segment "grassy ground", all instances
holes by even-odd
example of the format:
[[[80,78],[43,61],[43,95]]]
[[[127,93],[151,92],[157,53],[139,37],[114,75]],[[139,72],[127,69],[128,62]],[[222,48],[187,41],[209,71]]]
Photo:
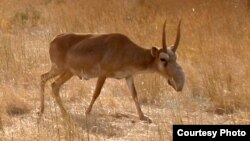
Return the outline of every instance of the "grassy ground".
[[[105,139],[114,140],[170,140],[172,124],[184,124],[250,124],[250,118],[250,82],[249,56],[250,34],[250,0],[206,0],[202,1],[196,0],[153,0],[108,1],[96,0],[91,1],[85,0],[21,0],[0,0],[0,109],[0,140],[52,140],[101,140]],[[65,84],[61,90],[63,101],[73,120],[70,124],[63,121],[59,110],[50,94],[51,90],[49,83],[46,88],[46,105],[45,113],[39,124],[36,112],[39,110],[39,87],[40,75],[50,69],[48,50],[50,41],[55,35],[66,32],[88,32],[100,33],[119,32],[127,35],[136,43],[146,48],[150,48],[154,45],[161,46],[161,33],[163,21],[167,18],[167,41],[170,45],[174,40],[178,21],[182,18],[181,37],[180,46],[178,50],[178,62],[182,65],[186,75],[186,83],[183,92],[177,93],[167,84],[163,78],[156,74],[145,74],[136,76],[136,85],[143,111],[153,120],[153,124],[147,124],[138,120],[134,104],[124,80],[109,79],[104,86],[102,93],[93,108],[92,115],[86,118],[84,113],[90,101],[97,80],[81,81],[75,77]]]

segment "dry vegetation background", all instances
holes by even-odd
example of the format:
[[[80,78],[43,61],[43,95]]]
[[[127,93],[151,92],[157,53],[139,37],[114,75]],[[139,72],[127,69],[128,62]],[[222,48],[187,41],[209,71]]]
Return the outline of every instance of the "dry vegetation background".
[[[250,54],[249,50],[250,40],[250,1],[244,0],[127,0],[120,1],[111,0],[0,0],[0,131],[0,140],[17,140],[21,141],[46,140],[102,140],[106,139],[113,140],[171,140],[171,129],[173,124],[250,124],[250,118]],[[46,101],[45,114],[38,125],[37,121],[38,117],[36,113],[39,109],[39,89],[40,75],[50,69],[50,64],[48,52],[50,40],[56,35],[65,32],[90,32],[100,33],[119,32],[127,35],[136,43],[146,48],[150,48],[154,45],[161,46],[161,35],[163,22],[167,17],[167,40],[169,44],[174,42],[178,20],[182,19],[181,40],[178,52],[178,61],[183,67],[186,74],[186,83],[183,92],[177,93],[157,74],[140,75],[136,76],[136,86],[144,113],[153,120],[153,124],[147,124],[138,120],[134,104],[124,80],[109,79],[106,83],[99,98],[93,108],[92,114],[87,121],[84,113],[90,101],[95,85],[96,79],[81,82],[77,77],[72,78],[60,91],[65,105],[72,117],[73,121],[70,125],[63,122],[58,108],[51,96],[50,83],[46,88]]]

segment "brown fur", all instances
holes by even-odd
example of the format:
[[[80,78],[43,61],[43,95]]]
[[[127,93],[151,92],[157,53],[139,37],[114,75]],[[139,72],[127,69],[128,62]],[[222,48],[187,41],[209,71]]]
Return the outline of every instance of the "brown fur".
[[[69,80],[74,75],[75,75],[82,79],[98,78],[96,89],[89,107],[85,114],[89,114],[95,101],[99,95],[102,87],[106,79],[110,77],[120,79],[125,78],[136,105],[137,110],[140,119],[150,121],[143,113],[138,102],[137,94],[133,80],[133,75],[144,72],[158,72],[168,79],[170,76],[170,85],[174,87],[177,91],[181,90],[183,85],[181,81],[177,80],[177,75],[181,75],[180,80],[184,77],[182,70],[176,62],[175,51],[171,51],[171,49],[164,48],[159,50],[157,48],[145,49],[137,45],[126,36],[118,33],[104,34],[85,34],[67,33],[56,36],[51,42],[49,51],[52,64],[53,64],[51,70],[41,76],[41,114],[44,110],[44,88],[46,81],[57,76],[60,76],[52,84],[53,95],[61,110],[64,115],[68,115],[62,104],[59,94],[59,90],[62,84]],[[170,64],[171,68],[164,66],[162,59],[169,59],[164,61],[166,61]],[[166,21],[163,27],[165,31],[165,27]],[[160,53],[164,53],[164,55],[159,55]],[[181,82],[179,87],[177,83]],[[174,73],[170,70],[176,71]],[[177,38],[179,38],[178,34]]]

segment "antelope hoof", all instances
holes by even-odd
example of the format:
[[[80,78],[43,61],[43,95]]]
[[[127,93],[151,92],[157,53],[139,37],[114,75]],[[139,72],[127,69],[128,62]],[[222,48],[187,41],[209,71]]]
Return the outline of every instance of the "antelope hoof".
[[[43,110],[40,110],[36,112],[38,116],[38,117],[42,117],[42,116],[44,112]]]
[[[90,109],[87,109],[85,113],[87,115],[89,115],[91,111]]]
[[[67,114],[62,114],[63,120],[67,122],[70,122],[71,117],[70,116],[70,115],[66,113]]]
[[[140,118],[140,120],[145,121],[147,123],[152,123],[152,120],[148,117],[144,116]]]

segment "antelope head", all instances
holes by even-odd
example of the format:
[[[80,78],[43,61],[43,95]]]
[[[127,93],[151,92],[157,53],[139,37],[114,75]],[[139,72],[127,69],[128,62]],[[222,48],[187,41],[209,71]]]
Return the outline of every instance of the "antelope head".
[[[177,91],[181,91],[183,88],[185,80],[185,75],[183,71],[181,66],[177,63],[177,60],[176,51],[178,47],[180,39],[180,28],[181,22],[180,20],[177,29],[176,41],[175,41],[174,45],[170,46],[167,46],[166,41],[165,29],[166,25],[166,21],[165,21],[163,26],[162,41],[162,48],[159,49],[155,47],[152,47],[151,52],[152,55],[155,59],[155,63],[156,69],[158,72],[159,73],[167,79],[169,85],[170,85]]]

